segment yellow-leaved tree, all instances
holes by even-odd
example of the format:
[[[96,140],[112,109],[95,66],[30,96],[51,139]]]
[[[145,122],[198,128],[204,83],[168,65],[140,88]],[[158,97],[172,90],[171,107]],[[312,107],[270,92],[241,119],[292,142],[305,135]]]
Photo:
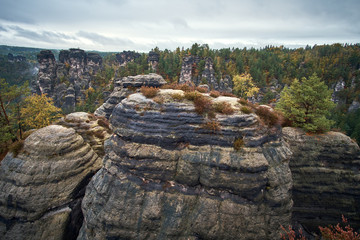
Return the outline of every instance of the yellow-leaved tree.
[[[34,94],[25,98],[23,107],[21,110],[22,121],[25,128],[31,129],[36,128],[41,128],[49,125],[55,120],[62,116],[60,113],[62,109],[55,107],[53,103],[53,99],[46,96],[46,94],[38,95]]]
[[[244,73],[240,75],[235,75],[233,79],[234,85],[234,89],[233,87],[235,94],[236,94],[240,97],[245,98],[251,97],[258,93],[259,89],[260,88],[256,87],[250,74],[248,73]]]

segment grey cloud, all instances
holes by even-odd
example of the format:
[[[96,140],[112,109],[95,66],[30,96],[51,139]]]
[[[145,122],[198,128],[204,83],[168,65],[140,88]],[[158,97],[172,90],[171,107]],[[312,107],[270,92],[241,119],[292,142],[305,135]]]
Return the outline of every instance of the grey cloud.
[[[77,34],[77,36],[83,37],[103,45],[108,45],[106,44],[113,45],[125,45],[134,44],[131,40],[127,39],[113,38],[107,37],[96,33],[81,31],[80,30]]]
[[[14,36],[21,37],[35,41],[46,42],[50,42],[54,43],[63,42],[66,40],[75,40],[75,38],[71,36],[67,35],[63,33],[60,33],[48,31],[42,31],[36,32],[32,30],[25,29],[18,26],[12,26],[9,28],[15,32]]]
[[[0,33],[2,31],[3,32],[7,32],[8,30],[4,27],[0,25]]]

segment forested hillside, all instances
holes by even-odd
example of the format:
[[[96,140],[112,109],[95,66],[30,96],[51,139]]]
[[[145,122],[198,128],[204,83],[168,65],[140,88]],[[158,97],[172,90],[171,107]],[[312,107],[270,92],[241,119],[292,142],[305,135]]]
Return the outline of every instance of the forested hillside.
[[[206,44],[201,45],[196,43],[190,48],[177,48],[173,50],[160,50],[157,46],[148,53],[138,53],[134,51],[126,51],[118,53],[92,53],[92,56],[97,55],[102,59],[98,70],[94,71],[85,65],[86,72],[87,85],[77,89],[75,82],[83,82],[82,75],[75,81],[71,68],[67,62],[61,63],[58,55],[61,51],[56,50],[52,52],[58,65],[53,65],[52,76],[54,84],[53,89],[58,89],[63,85],[61,98],[63,102],[73,85],[80,94],[75,94],[73,111],[85,111],[92,112],[104,102],[113,89],[115,80],[122,77],[155,72],[161,75],[169,83],[187,82],[189,80],[196,85],[207,84],[212,88],[222,91],[221,84],[225,82],[232,82],[235,76],[245,73],[249,73],[253,81],[261,91],[251,100],[263,104],[275,104],[284,86],[289,85],[296,79],[308,78],[315,73],[328,87],[334,91],[333,99],[336,103],[336,108],[332,111],[331,118],[335,123],[333,127],[345,132],[350,136],[360,142],[360,44],[352,45],[345,45],[339,44],[315,46],[295,49],[290,49],[282,46],[278,47],[269,46],[260,49],[250,48],[234,48],[212,49]],[[40,62],[37,56],[41,49],[0,46],[0,78],[5,79],[5,83],[9,85],[21,86],[27,81],[30,87],[39,77],[33,74]],[[12,136],[16,134],[19,118],[19,109],[23,98],[18,97],[13,100],[1,99],[6,105],[6,110],[13,128]],[[2,98],[6,88],[2,85]],[[59,95],[60,91],[53,92]],[[231,84],[225,86],[232,88]]]

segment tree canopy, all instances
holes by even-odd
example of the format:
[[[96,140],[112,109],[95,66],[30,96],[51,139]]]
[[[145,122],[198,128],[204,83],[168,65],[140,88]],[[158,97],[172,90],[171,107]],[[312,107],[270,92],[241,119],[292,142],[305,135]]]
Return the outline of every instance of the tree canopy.
[[[315,74],[314,74],[308,78],[302,78],[301,81],[295,79],[292,83],[290,87],[285,87],[281,94],[281,98],[277,104],[277,108],[281,110],[286,118],[287,118],[291,121],[293,126],[300,127],[309,132],[321,132],[328,131],[333,123],[334,122],[326,118],[330,113],[330,110],[336,106],[331,100],[332,89],[330,91],[323,81]]]
[[[251,97],[259,91],[259,89],[260,88],[256,87],[250,74],[246,73],[239,75],[235,75],[233,79],[234,85],[233,91],[239,96],[243,98],[246,98]]]
[[[61,109],[54,106],[52,99],[46,96],[46,94],[38,95],[34,94],[25,98],[23,108],[21,109],[22,121],[26,128],[41,128],[49,125],[55,120],[61,116]]]

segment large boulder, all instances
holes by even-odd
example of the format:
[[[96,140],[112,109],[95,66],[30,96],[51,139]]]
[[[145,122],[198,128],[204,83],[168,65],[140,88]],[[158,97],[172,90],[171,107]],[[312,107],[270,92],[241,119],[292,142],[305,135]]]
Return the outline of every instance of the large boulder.
[[[1,163],[0,174],[0,239],[75,239],[79,230],[78,226],[82,221],[82,214],[80,210],[81,201],[86,186],[90,179],[100,167],[101,160],[94,152],[89,145],[84,142],[83,138],[72,129],[56,125],[52,125],[38,130],[30,135],[25,141],[22,149],[16,157],[10,152]]]
[[[255,114],[242,114],[236,98],[228,99],[236,110],[233,115],[218,114],[215,120],[220,124],[218,130],[208,129],[203,124],[209,120],[195,113],[193,103],[188,101],[174,102],[169,96],[176,93],[181,94],[182,90],[160,90],[158,97],[163,99],[165,103],[157,103],[139,93],[131,95],[116,106],[110,119],[115,134],[105,142],[105,155],[102,169],[96,174],[88,185],[82,206],[84,214],[84,223],[77,239],[279,239],[280,224],[285,225],[290,224],[292,202],[290,192],[292,186],[291,173],[287,163],[291,153],[286,144],[274,131],[261,124]],[[243,141],[238,150],[233,149],[234,140]]]
[[[301,130],[293,128],[283,128],[284,139],[289,143],[291,151],[293,152],[290,162],[290,166],[294,181],[293,194],[294,205],[293,210],[293,218],[311,231],[318,231],[318,226],[326,226],[330,224],[336,224],[341,221],[342,214],[346,217],[351,225],[356,229],[360,229],[360,175],[359,171],[360,167],[360,150],[358,145],[352,140],[344,134],[337,132],[331,132],[319,135],[313,135],[307,134]]]
[[[110,95],[107,101],[98,108],[95,112],[95,116],[102,116],[108,119],[116,105],[129,95],[135,91],[133,90],[143,86],[154,87],[160,87],[166,83],[162,76],[154,73],[149,73],[151,74],[143,75],[130,76],[117,79],[115,80],[115,84],[113,92]]]

